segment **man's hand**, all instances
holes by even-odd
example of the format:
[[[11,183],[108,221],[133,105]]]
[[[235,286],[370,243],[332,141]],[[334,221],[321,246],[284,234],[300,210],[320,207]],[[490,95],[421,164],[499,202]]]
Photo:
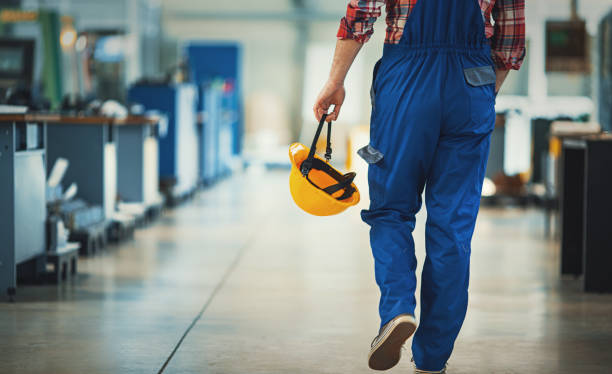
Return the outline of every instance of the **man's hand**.
[[[340,110],[345,98],[345,90],[343,84],[330,81],[328,81],[323,88],[316,100],[313,108],[314,116],[319,122],[323,114],[327,113],[331,105],[334,105],[333,112],[327,116],[327,121],[335,121],[338,117]]]
[[[328,115],[327,120],[332,121],[337,120],[340,110],[345,98],[344,81],[350,67],[361,48],[362,44],[350,39],[337,41],[333,62],[328,80],[315,102],[313,109],[315,117],[319,122],[323,114],[327,113],[332,104],[334,107],[333,112]]]

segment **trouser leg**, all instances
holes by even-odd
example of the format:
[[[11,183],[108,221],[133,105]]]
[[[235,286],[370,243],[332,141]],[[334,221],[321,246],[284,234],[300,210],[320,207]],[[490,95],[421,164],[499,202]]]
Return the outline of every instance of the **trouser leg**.
[[[389,211],[377,211],[367,217],[367,221],[371,224],[370,241],[375,263],[375,278],[381,292],[379,306],[379,312],[381,320],[381,327],[399,314],[413,314],[416,306],[415,292],[416,288],[416,260],[412,235],[415,219],[413,213],[405,216],[397,212]]]
[[[413,88],[412,81],[401,77],[393,77],[392,81],[404,83],[405,95],[392,85],[385,86],[376,101],[376,113],[373,117],[372,126],[371,146],[383,153],[383,159],[370,165],[368,174],[371,204],[369,209],[362,212],[362,219],[371,226],[370,241],[375,263],[376,280],[381,292],[379,311],[381,319],[381,327],[399,314],[414,314],[416,281],[416,259],[412,233],[415,227],[415,216],[421,206],[421,197],[429,167],[435,151],[439,133],[440,111],[436,109],[436,97],[416,100],[420,97],[411,97]],[[387,87],[393,91],[386,94]],[[397,97],[402,97],[402,102],[397,101]],[[402,73],[408,70],[397,69]]]
[[[490,141],[490,133],[441,136],[427,181],[426,196],[427,216],[426,231],[426,243],[427,255],[422,274],[420,324],[413,341],[413,353],[417,367],[423,370],[441,370],[449,358],[466,314],[468,299],[470,244],[478,212]]]

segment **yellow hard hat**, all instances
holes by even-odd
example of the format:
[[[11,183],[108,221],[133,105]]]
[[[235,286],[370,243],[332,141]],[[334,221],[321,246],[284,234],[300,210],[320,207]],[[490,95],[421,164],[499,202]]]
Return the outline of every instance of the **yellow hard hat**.
[[[290,191],[294,201],[299,207],[308,213],[318,216],[328,216],[337,214],[358,203],[360,199],[359,191],[353,181],[356,175],[354,172],[342,174],[328,163],[331,159],[331,122],[328,123],[327,150],[325,156],[327,163],[315,154],[316,145],[327,115],[323,115],[310,149],[299,143],[292,144],[289,149],[289,155],[292,165],[290,176]]]

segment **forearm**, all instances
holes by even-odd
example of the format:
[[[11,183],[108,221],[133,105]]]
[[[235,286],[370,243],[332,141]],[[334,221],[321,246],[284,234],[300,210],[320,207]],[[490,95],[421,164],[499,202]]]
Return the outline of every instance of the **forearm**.
[[[373,32],[373,25],[376,19],[381,13],[381,7],[385,4],[386,0],[351,0],[347,6],[347,14],[341,21],[337,35],[338,39],[328,80],[316,100],[313,109],[315,118],[319,121],[323,115],[327,114],[327,121],[336,121],[345,98],[344,80],[353,62],[364,43],[369,39]],[[333,105],[333,112],[328,112]]]
[[[342,85],[351,66],[363,44],[351,39],[346,39],[337,41],[332,65],[328,81],[333,84],[338,85]]]
[[[494,32],[490,39],[493,60],[497,70],[519,70],[525,57],[525,0],[496,0],[494,7],[491,12],[491,16],[494,21]],[[507,73],[500,73],[504,79]]]

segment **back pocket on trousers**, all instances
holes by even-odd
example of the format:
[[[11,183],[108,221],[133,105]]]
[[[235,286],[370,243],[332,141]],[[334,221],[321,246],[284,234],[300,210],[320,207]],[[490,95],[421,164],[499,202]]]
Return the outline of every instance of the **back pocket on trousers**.
[[[470,109],[472,121],[478,126],[492,124],[489,122],[494,122],[495,114],[494,104],[495,100],[495,90],[496,76],[495,71],[491,65],[473,67],[464,69],[464,75],[467,85],[467,90],[470,100]]]
[[[464,75],[466,80],[468,84],[474,87],[484,86],[496,83],[496,75],[494,70],[492,66],[488,65],[484,66],[467,68],[464,69]]]

